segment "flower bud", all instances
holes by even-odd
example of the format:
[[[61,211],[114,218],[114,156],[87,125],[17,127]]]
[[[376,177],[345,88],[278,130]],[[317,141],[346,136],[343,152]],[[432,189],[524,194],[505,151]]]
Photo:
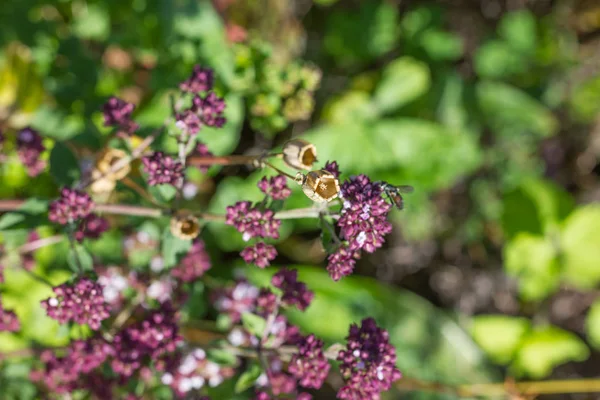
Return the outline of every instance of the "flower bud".
[[[317,154],[316,147],[312,144],[302,139],[294,139],[285,143],[283,147],[283,159],[286,164],[292,168],[298,169],[311,170],[313,163],[317,161]]]
[[[299,173],[296,180],[302,185],[302,189],[306,196],[312,200],[319,203],[328,202],[334,199],[338,196],[340,189],[338,181],[333,174],[325,170],[319,170],[317,171],[312,171],[304,176]]]
[[[170,229],[172,234],[176,237],[186,240],[194,239],[199,235],[200,231],[200,225],[198,219],[194,216],[190,214],[186,213],[178,213],[180,214],[173,216],[170,222]]]

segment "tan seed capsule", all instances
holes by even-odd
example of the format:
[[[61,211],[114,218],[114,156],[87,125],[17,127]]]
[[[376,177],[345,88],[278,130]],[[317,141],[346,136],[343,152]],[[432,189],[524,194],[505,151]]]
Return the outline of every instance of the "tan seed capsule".
[[[339,183],[335,176],[329,172],[324,170],[319,170],[315,171],[312,171],[305,175],[298,173],[296,177],[296,182],[300,184],[305,195],[314,201],[320,203],[332,201],[334,199],[338,196],[340,190]]]
[[[194,216],[190,214],[186,213],[180,213],[171,218],[170,224],[170,229],[172,234],[176,237],[186,240],[194,239],[199,235],[200,231],[200,225],[198,219]]]
[[[302,139],[294,139],[285,143],[283,147],[283,161],[289,166],[296,169],[305,170],[310,170],[312,166],[317,160],[317,154],[316,147],[312,144]]]
[[[129,164],[127,164],[115,171],[108,173],[116,162],[126,157],[127,153],[123,150],[112,148],[107,148],[97,158],[95,166],[92,172],[92,178],[93,182],[91,186],[92,193],[105,193],[113,190],[116,184],[116,181],[122,179],[129,174],[130,170]]]

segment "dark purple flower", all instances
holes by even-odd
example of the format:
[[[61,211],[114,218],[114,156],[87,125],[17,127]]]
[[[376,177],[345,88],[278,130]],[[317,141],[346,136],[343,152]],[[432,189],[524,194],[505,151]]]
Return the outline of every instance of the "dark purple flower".
[[[340,363],[340,371],[345,381],[345,385],[338,391],[337,397],[341,399],[380,399],[380,393],[389,390],[393,382],[401,378],[401,373],[396,367],[396,354],[395,349],[389,342],[389,335],[387,331],[378,327],[372,318],[367,318],[362,321],[360,329],[356,324],[352,324],[347,339],[347,347],[339,353],[337,359]]]
[[[20,160],[27,169],[29,176],[34,177],[40,174],[46,165],[46,161],[40,159],[41,153],[43,153],[46,149],[43,143],[43,139],[37,131],[28,127],[21,130],[17,135],[16,143],[18,155]]]
[[[283,268],[276,273],[272,278],[271,283],[276,287],[282,290],[282,303],[289,306],[295,305],[299,309],[303,311],[307,308],[314,297],[314,293],[306,288],[306,284],[297,280],[297,270],[290,270]]]
[[[343,277],[349,275],[353,272],[355,265],[356,261],[352,252],[350,252],[346,246],[342,246],[333,253],[328,256],[328,261],[327,270],[329,274],[334,281],[338,281]]]
[[[117,127],[123,130],[127,133],[131,133],[138,129],[139,125],[131,120],[131,116],[136,106],[114,96],[107,100],[103,107],[104,126],[112,126]]]
[[[94,203],[88,194],[74,189],[67,188],[63,188],[61,192],[61,197],[50,204],[49,208],[48,217],[50,221],[64,225],[77,220],[87,217],[91,212],[94,206]]]
[[[329,372],[330,366],[323,352],[323,342],[311,334],[301,339],[298,344],[298,353],[293,355],[288,367],[288,371],[299,380],[299,384],[304,387],[318,389],[322,386]]]
[[[242,313],[254,311],[256,304],[256,300],[259,294],[259,289],[244,280],[240,280],[232,286],[222,288],[214,292],[213,297],[213,303],[215,308],[220,312],[229,315],[233,323],[239,322]]]
[[[277,252],[274,246],[267,244],[263,242],[259,242],[252,246],[244,248],[240,254],[244,260],[248,264],[254,264],[260,268],[264,268],[270,265],[270,261],[272,261],[277,256]]]
[[[97,239],[101,236],[102,232],[103,233],[109,229],[109,225],[107,220],[93,213],[91,213],[86,217],[80,220],[78,227],[74,235],[76,240],[81,242],[84,238]]]
[[[225,124],[226,120],[223,114],[225,107],[225,101],[212,92],[204,97],[196,95],[193,100],[193,104],[191,110],[199,116],[203,124],[208,126],[220,128]]]
[[[339,167],[336,161],[330,162],[328,160],[323,170],[325,170],[331,173],[334,177],[339,179],[340,174]]]
[[[152,186],[160,184],[165,184],[178,185],[181,179],[183,179],[183,165],[179,162],[161,152],[155,152],[150,156],[142,157],[142,162],[144,166],[144,171],[149,175],[148,180],[148,184]]]
[[[171,270],[171,275],[177,279],[184,282],[192,282],[203,276],[206,271],[211,268],[211,262],[208,254],[205,249],[204,242],[198,239],[194,243],[190,250],[177,266]]]
[[[66,283],[53,288],[56,297],[49,298],[41,302],[42,306],[46,309],[48,316],[58,321],[63,324],[71,321],[81,324],[88,324],[93,331],[99,329],[103,320],[109,317],[109,309],[108,305],[105,301],[102,288],[98,283],[86,278],[82,278],[72,284]]]
[[[278,176],[272,177],[268,179],[264,177],[258,182],[257,186],[261,191],[275,200],[283,200],[287,198],[291,195],[291,191],[287,185],[287,180],[285,176],[279,175]]]
[[[0,297],[0,332],[4,331],[13,332],[20,330],[20,323],[15,313],[10,310],[4,309],[2,302]]]
[[[204,68],[199,65],[195,65],[191,76],[186,80],[180,84],[180,89],[185,92],[196,93],[204,91],[208,91],[212,89],[214,82],[214,77],[213,70],[209,68]]]
[[[176,126],[182,131],[191,136],[195,135],[201,130],[202,122],[196,112],[195,112],[190,109],[188,109],[176,115]]]
[[[212,157],[213,153],[209,151],[209,150],[206,144],[199,142],[196,147],[193,153],[194,156],[205,157]],[[209,169],[211,167],[207,166],[198,166],[200,167],[196,167],[203,173],[206,173]]]
[[[273,395],[277,396],[281,394],[289,394],[294,392],[297,387],[296,380],[291,376],[282,371],[276,371],[268,370],[267,373],[269,380],[270,388]]]
[[[276,308],[277,304],[277,295],[267,288],[261,288],[259,295],[256,300],[256,304],[258,309],[260,310],[260,314],[265,316],[269,314],[273,313]]]
[[[226,224],[234,226],[242,234],[245,241],[255,237],[270,238],[279,239],[279,228],[281,224],[280,220],[274,219],[274,212],[271,210],[262,211],[257,208],[253,208],[250,202],[246,201],[242,201],[226,208]]]

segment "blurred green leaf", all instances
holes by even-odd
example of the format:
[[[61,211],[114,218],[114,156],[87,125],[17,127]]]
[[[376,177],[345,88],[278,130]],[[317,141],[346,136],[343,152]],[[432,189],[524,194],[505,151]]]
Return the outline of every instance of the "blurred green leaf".
[[[328,122],[335,124],[343,124],[352,122],[361,123],[365,121],[373,120],[377,115],[377,110],[372,102],[369,94],[363,91],[353,90],[346,92],[339,96],[332,98],[325,106],[323,111],[322,120]]]
[[[49,162],[50,164],[50,173],[58,185],[61,186],[71,187],[75,181],[79,179],[81,174],[78,161],[71,149],[62,143],[57,142],[52,149]]]
[[[263,318],[255,314],[249,312],[241,313],[242,324],[247,331],[251,334],[257,337],[262,337],[266,327],[266,320]]]
[[[591,344],[591,345],[597,349],[600,349],[600,300],[596,300],[592,305],[589,310],[586,319],[586,323],[585,327],[588,340]]]
[[[455,130],[464,129],[467,123],[468,117],[468,113],[464,103],[463,96],[465,85],[460,76],[456,73],[450,73],[444,77],[442,94],[441,95],[436,112],[439,121],[447,127]]]
[[[18,213],[9,212],[4,214],[0,217],[0,230],[4,230],[13,226],[25,220],[25,215]]]
[[[584,289],[593,288],[600,282],[600,206],[596,205],[588,205],[577,209],[565,220],[560,240],[561,248],[561,262],[564,278],[570,283]]]
[[[191,240],[184,240],[173,236],[170,230],[170,227],[166,227],[163,232],[162,241],[162,245],[161,250],[165,269],[175,266],[178,262],[179,258],[188,252],[192,245]]]
[[[263,371],[259,364],[254,363],[249,366],[240,376],[236,382],[235,387],[235,393],[241,393],[255,385],[254,384]]]
[[[544,378],[549,375],[554,367],[570,361],[582,361],[588,358],[589,354],[589,350],[583,341],[574,334],[570,332],[551,326],[539,328],[530,333],[524,340],[518,352],[514,363],[512,367],[518,372],[536,379]]]
[[[535,52],[536,46],[536,37],[537,37],[535,17],[528,9],[511,12],[504,15],[501,20],[498,27],[498,33],[506,42],[510,46],[514,49],[522,52],[526,54]]]
[[[541,300],[557,289],[559,284],[560,272],[557,249],[551,242],[543,237],[532,235],[528,233],[519,233],[505,245],[504,251],[505,269],[508,274],[518,278],[520,294],[523,299],[533,301]]]
[[[503,315],[481,315],[473,318],[471,330],[474,339],[492,359],[501,364],[508,364],[513,358],[522,340],[531,328],[531,322],[524,318],[514,317]]]
[[[434,307],[424,299],[408,291],[391,288],[368,278],[353,276],[332,284],[331,279],[323,268],[300,266],[298,279],[306,283],[309,289],[315,292],[315,298],[305,312],[290,310],[287,314],[293,324],[297,324],[303,332],[311,332],[330,343],[343,343],[351,323],[359,323],[364,317],[374,317],[380,325],[389,331],[391,343],[396,347],[398,356],[397,365],[406,377],[450,383],[486,382],[498,380],[499,375],[467,334],[444,312]],[[245,270],[251,282],[259,286],[268,286],[271,274],[277,269],[260,270],[253,268]]]
[[[31,125],[43,135],[58,140],[67,140],[76,136],[84,127],[84,122],[79,115],[66,115],[62,110],[44,105],[37,109],[32,122]]]
[[[384,113],[388,113],[397,109],[427,92],[430,86],[430,75],[428,66],[424,63],[409,57],[402,57],[393,61],[385,67],[381,81],[377,85],[374,95],[374,99],[375,105],[380,112]]]
[[[88,39],[101,41],[106,39],[110,33],[110,16],[105,4],[101,3],[87,3],[85,6],[80,8],[80,13],[74,17],[73,32],[82,39]]]
[[[474,59],[474,66],[478,75],[483,78],[500,79],[524,72],[526,71],[528,65],[526,60],[521,57],[512,49],[508,43],[500,40],[490,40],[482,44],[476,51]]]
[[[595,76],[580,83],[573,88],[569,100],[569,106],[571,114],[581,122],[592,122],[597,116],[600,111],[600,76]]]
[[[486,122],[501,135],[516,136],[527,134],[531,134],[541,138],[551,136],[556,132],[558,124],[551,112],[536,100],[520,90],[504,83],[488,81],[482,81],[477,84],[476,89],[477,100]]]
[[[226,124],[221,128],[203,127],[196,139],[206,144],[209,150],[216,155],[223,155],[230,154],[237,146],[239,141],[244,119],[244,105],[241,97],[233,94],[225,96],[226,107],[223,115],[227,120]]]
[[[82,271],[89,271],[93,270],[93,259],[91,254],[87,251],[85,247],[79,244],[75,244],[74,248],[70,248],[67,257],[67,261],[72,271],[76,273],[80,273]]]
[[[462,57],[464,49],[464,45],[461,37],[453,33],[435,29],[425,31],[420,38],[420,44],[431,59],[438,61],[452,61],[460,59]]]

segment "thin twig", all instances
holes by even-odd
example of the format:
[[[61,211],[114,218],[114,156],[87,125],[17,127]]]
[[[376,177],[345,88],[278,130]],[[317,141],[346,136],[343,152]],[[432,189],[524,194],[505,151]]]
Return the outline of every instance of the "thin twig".
[[[41,248],[62,242],[64,239],[64,235],[56,235],[40,239],[30,242],[26,243],[16,249],[17,252],[22,255],[35,251]]]

